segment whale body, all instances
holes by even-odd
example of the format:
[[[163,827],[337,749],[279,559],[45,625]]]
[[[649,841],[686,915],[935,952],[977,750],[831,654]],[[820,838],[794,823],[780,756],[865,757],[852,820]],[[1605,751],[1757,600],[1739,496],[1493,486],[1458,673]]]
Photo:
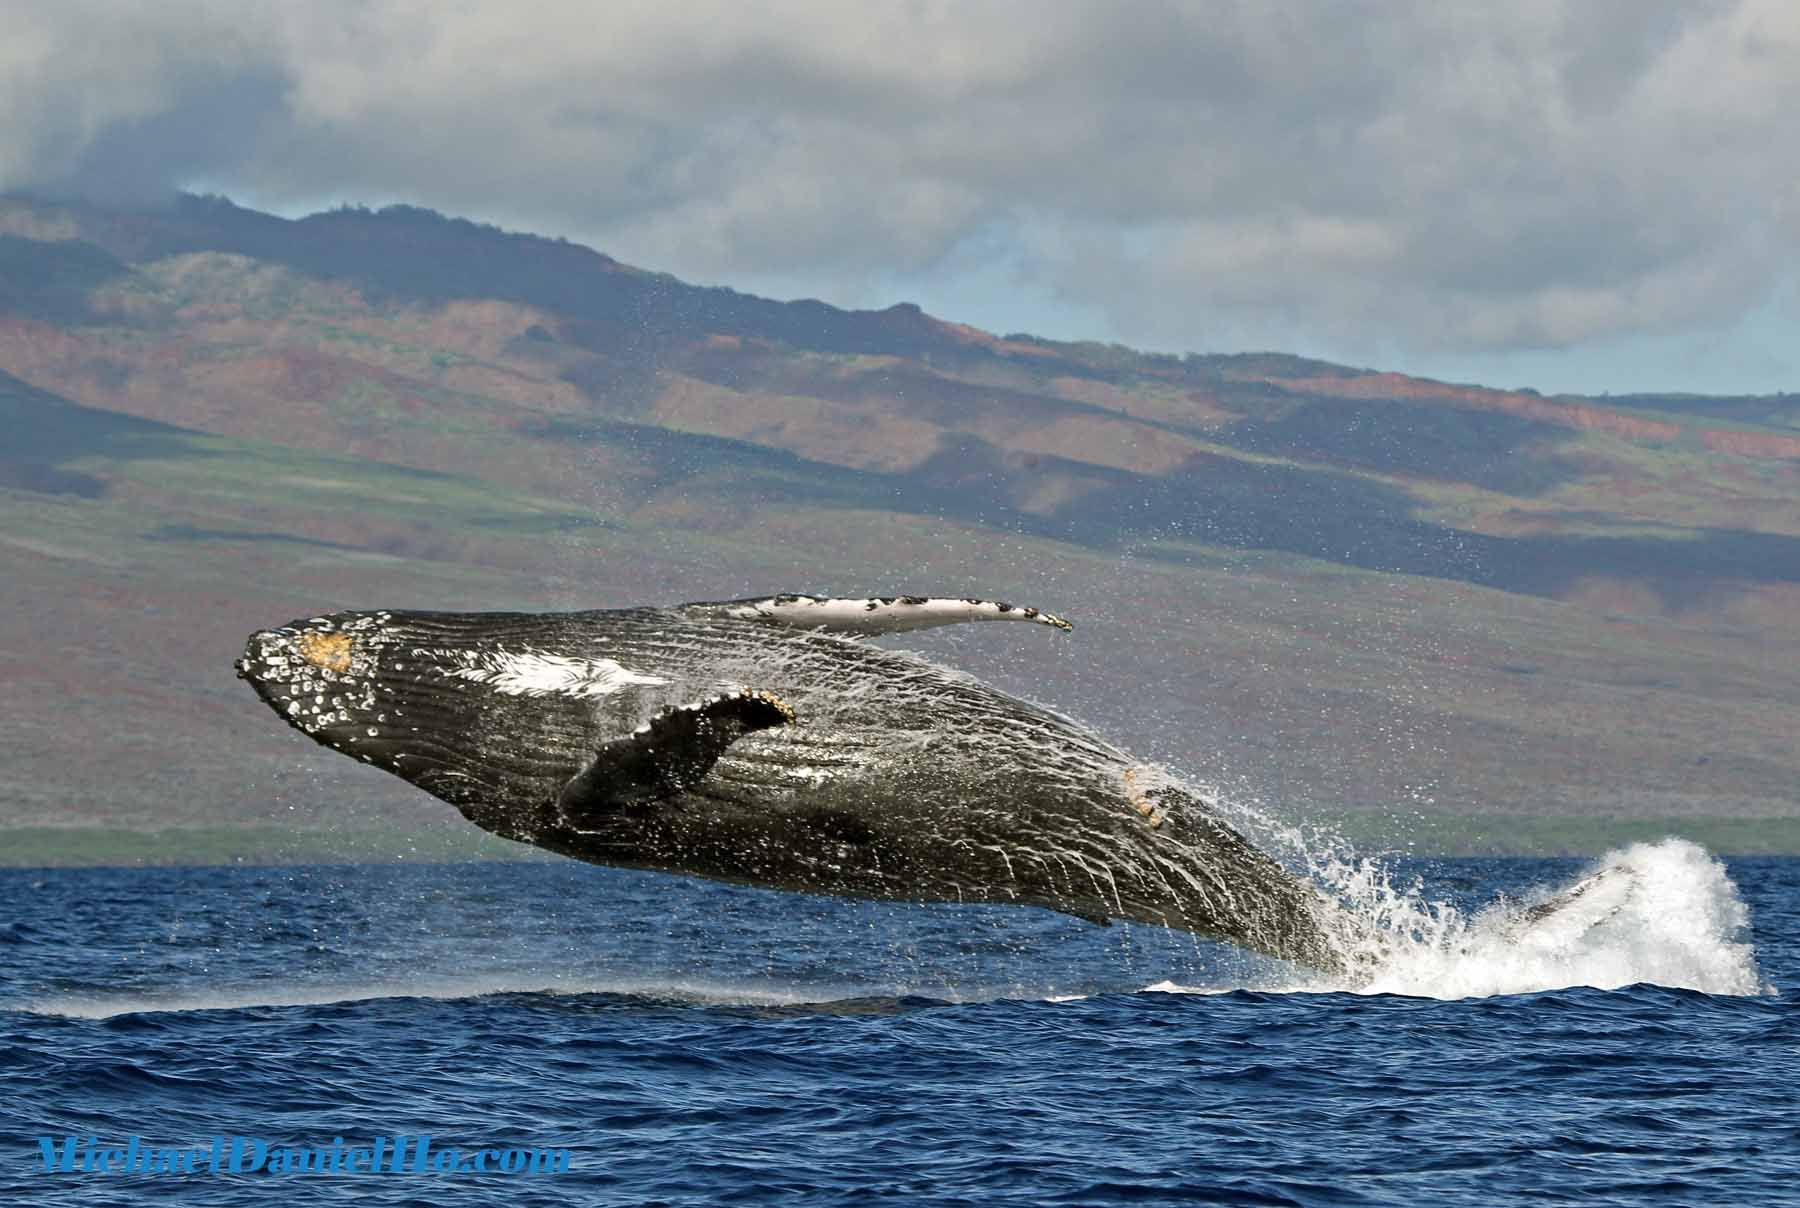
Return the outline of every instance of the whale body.
[[[1116,919],[1162,924],[1331,972],[1346,968],[1346,911],[1249,842],[1198,796],[1067,718],[913,655],[869,644],[868,637],[964,621],[1015,620],[1066,631],[1060,617],[1004,603],[909,596],[860,600],[787,594],[742,600],[556,614],[353,611],[313,617],[252,635],[236,670],[281,717],[325,746],[402,778],[449,803],[487,832],[586,861],[797,891],[879,899],[1034,905],[1099,922]]]

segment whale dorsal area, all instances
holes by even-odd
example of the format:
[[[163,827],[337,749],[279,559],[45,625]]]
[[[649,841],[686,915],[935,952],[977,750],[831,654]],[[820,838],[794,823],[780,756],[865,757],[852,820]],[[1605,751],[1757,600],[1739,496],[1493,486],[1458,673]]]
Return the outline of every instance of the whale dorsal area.
[[[861,637],[906,632],[966,622],[1008,620],[1032,622],[1064,631],[1073,629],[1068,621],[1040,609],[998,601],[904,595],[889,597],[836,597],[798,593],[781,593],[773,596],[684,604],[678,610],[685,613],[763,621],[792,628]]]
[[[745,690],[668,708],[632,733],[601,745],[593,759],[564,786],[557,803],[565,820],[578,829],[601,823],[605,818],[673,798],[701,781],[731,743],[751,732],[794,722],[793,710],[771,694]]]

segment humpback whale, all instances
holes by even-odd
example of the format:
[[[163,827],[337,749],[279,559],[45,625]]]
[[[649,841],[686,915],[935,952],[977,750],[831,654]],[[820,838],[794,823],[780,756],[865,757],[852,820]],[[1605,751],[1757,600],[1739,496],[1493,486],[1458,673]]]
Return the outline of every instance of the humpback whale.
[[[868,638],[961,622],[1011,620],[1067,632],[1060,616],[1002,602],[908,596],[860,599],[787,593],[750,599],[551,614],[348,610],[252,634],[236,670],[284,720],[327,747],[415,784],[489,832],[581,860],[805,892],[876,899],[1031,904],[1097,922],[1119,919],[1165,925],[1327,971],[1344,972],[1354,936],[1344,908],[1249,842],[1200,797],[1066,717],[914,655],[869,644]]]

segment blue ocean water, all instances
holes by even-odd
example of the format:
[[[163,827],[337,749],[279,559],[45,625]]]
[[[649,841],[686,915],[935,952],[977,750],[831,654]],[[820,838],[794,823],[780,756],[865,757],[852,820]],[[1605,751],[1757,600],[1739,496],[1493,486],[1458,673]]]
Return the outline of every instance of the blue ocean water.
[[[1467,860],[1340,868],[1340,889],[1399,930],[1392,959],[1355,989],[1152,927],[1095,926],[1041,911],[829,901],[549,860],[504,864],[0,872],[0,1204],[304,1204],[350,1192],[369,1204],[1071,1204],[1180,1201],[1241,1204],[1800,1204],[1800,860],[1720,860],[1674,841],[1614,854],[1601,863],[1630,868],[1629,890],[1522,933],[1488,903],[1541,897],[1592,870],[1578,861]],[[429,1135],[433,1147],[567,1149],[564,1173],[45,1173],[37,1137],[112,1144],[199,1147],[224,1134],[301,1147]]]

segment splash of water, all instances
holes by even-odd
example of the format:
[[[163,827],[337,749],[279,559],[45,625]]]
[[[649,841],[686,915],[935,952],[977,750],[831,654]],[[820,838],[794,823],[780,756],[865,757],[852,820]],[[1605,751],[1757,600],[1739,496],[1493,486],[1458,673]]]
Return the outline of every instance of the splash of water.
[[[1519,900],[1500,899],[1470,914],[1429,896],[1420,884],[1399,885],[1386,865],[1330,844],[1310,857],[1311,872],[1343,901],[1360,926],[1361,939],[1347,945],[1357,972],[1349,977],[1305,976],[1245,987],[1273,991],[1397,994],[1446,999],[1529,993],[1574,987],[1609,989],[1644,983],[1724,995],[1750,995],[1774,992],[1761,975],[1748,934],[1749,912],[1722,863],[1691,841],[1672,838],[1611,851],[1569,882],[1543,886]],[[1165,982],[1149,988],[1167,991],[1215,991],[1224,987],[1185,987]]]

